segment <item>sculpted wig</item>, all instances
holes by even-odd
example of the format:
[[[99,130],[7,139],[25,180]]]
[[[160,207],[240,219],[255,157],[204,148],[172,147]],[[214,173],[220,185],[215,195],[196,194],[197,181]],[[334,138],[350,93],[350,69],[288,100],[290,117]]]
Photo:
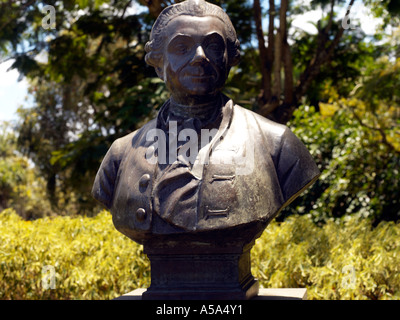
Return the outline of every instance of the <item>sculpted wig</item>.
[[[162,69],[163,63],[163,49],[165,37],[165,32],[167,24],[173,19],[179,16],[185,15],[199,17],[212,16],[221,20],[224,24],[227,37],[227,42],[228,62],[230,67],[238,64],[240,57],[240,53],[239,49],[240,45],[238,38],[237,40],[236,32],[228,16],[223,9],[215,5],[208,3],[203,0],[189,0],[167,7],[162,11],[154,24],[151,32],[150,39],[146,44],[145,49],[147,53],[145,57],[146,63],[154,67],[159,77],[163,79],[163,73]]]

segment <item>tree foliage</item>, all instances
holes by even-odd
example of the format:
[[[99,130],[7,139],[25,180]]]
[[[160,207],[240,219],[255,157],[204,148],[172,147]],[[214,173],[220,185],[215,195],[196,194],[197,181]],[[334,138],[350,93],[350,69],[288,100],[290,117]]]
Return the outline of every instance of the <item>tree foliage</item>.
[[[366,1],[376,16],[383,19],[382,30],[375,35],[375,39],[367,39],[361,30],[344,29],[338,12],[354,2],[316,0],[305,4],[297,1],[217,0],[211,1],[222,6],[230,15],[242,45],[242,62],[231,70],[225,91],[237,103],[282,123],[288,122],[314,153],[323,170],[327,170],[326,178],[314,188],[301,206],[308,210],[329,199],[329,210],[320,213],[323,221],[325,216],[338,216],[350,212],[359,205],[354,202],[360,192],[374,198],[370,191],[377,188],[379,194],[394,191],[389,188],[382,188],[377,181],[394,179],[397,175],[383,176],[385,166],[396,168],[397,163],[399,75],[398,63],[393,63],[399,53],[398,36],[386,37],[383,31],[390,24],[394,31],[398,13],[394,1]],[[76,212],[89,214],[99,212],[89,193],[98,167],[112,141],[136,129],[155,115],[157,110],[168,97],[164,84],[144,61],[144,47],[154,20],[169,1],[95,0],[4,1],[0,2],[0,49],[4,59],[14,59],[13,67],[30,81],[35,102],[32,108],[20,108],[20,120],[16,129],[17,143],[15,147],[33,162],[38,173],[45,181],[45,192],[54,212],[64,214],[66,205],[74,202]],[[317,34],[312,34],[292,28],[292,16],[316,8],[322,9],[323,15],[316,24]],[[396,217],[396,206],[391,206],[394,196],[389,201],[380,201],[381,207],[371,207],[374,218],[384,217],[383,210],[388,210],[390,219]],[[55,28],[43,28],[43,20],[48,12],[42,11],[45,5],[52,5],[55,10]],[[368,169],[376,174],[375,178],[358,183],[354,176],[361,173],[358,161],[362,161]],[[322,116],[324,106],[335,104],[341,109],[331,118]],[[352,144],[345,139],[351,130],[355,142],[367,140],[368,144]],[[301,109],[304,116],[292,115],[300,105],[310,105],[316,108]],[[341,151],[346,155],[355,149],[361,155],[335,158]],[[340,178],[349,180],[349,187],[344,188]],[[340,199],[342,192],[347,192],[346,201]],[[384,152],[392,152],[393,157],[384,157]]]
[[[0,124],[0,210],[10,207],[14,208],[24,219],[34,219],[53,214],[52,213],[45,191],[45,182],[43,178],[39,176],[27,157],[25,157],[16,150],[17,143],[17,139],[11,125],[5,122]]]
[[[37,3],[19,9],[22,16],[29,15],[32,9],[36,15],[32,21],[26,19],[22,27],[29,33],[31,25],[39,34],[29,34],[29,41],[33,48],[27,52],[15,53],[15,61],[13,67],[32,79],[32,90],[35,100],[35,107],[20,111],[19,145],[24,154],[29,155],[41,171],[47,182],[47,190],[54,210],[57,210],[57,190],[68,190],[77,192],[81,206],[80,211],[85,212],[93,210],[94,201],[88,193],[101,159],[113,140],[135,129],[157,109],[166,98],[153,69],[144,64],[144,45],[149,25],[145,23],[146,15],[126,13],[131,1],[117,1],[113,3],[105,1],[84,1],[80,2],[54,1],[57,29],[49,32],[41,30],[39,18],[43,16]],[[41,63],[33,58],[40,50],[47,58],[47,62]]]
[[[400,147],[397,128],[387,127],[380,127],[376,130],[371,130],[370,123],[375,121],[373,113],[368,110],[366,104],[359,100],[354,99],[342,99],[336,103],[321,105],[322,114],[315,112],[314,108],[304,107],[295,112],[295,116],[291,123],[294,131],[303,141],[313,155],[322,173],[319,179],[304,196],[296,199],[292,205],[281,213],[281,219],[295,213],[310,214],[316,222],[325,222],[330,218],[335,218],[353,214],[373,220],[375,225],[384,220],[398,220],[400,216],[400,203],[398,199],[398,195],[400,176]],[[380,121],[387,124],[391,121],[393,114],[385,119],[381,116]]]

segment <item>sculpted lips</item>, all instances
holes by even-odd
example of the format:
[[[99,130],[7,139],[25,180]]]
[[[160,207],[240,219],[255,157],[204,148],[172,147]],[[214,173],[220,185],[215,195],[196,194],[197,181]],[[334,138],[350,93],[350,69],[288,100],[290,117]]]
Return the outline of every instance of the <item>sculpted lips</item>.
[[[197,82],[210,81],[211,81],[217,78],[216,77],[215,72],[214,72],[210,70],[205,70],[202,68],[198,68],[200,69],[188,71],[184,73],[184,78],[190,79]]]
[[[195,82],[206,82],[214,80],[214,76],[210,75],[188,75],[187,78],[188,78]]]

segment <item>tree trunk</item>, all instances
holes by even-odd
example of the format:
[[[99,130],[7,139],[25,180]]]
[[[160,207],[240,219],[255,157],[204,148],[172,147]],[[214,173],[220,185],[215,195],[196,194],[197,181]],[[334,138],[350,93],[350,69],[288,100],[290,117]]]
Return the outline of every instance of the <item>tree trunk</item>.
[[[56,193],[56,174],[54,173],[49,173],[48,177],[47,178],[46,188],[48,195],[49,200],[53,210],[57,209],[58,205],[58,201]]]
[[[275,62],[273,66],[273,73],[274,79],[273,77],[272,94],[272,98],[278,102],[280,101],[281,87],[281,64],[282,58],[281,60],[282,54],[282,34],[280,29],[278,29],[275,36],[274,53],[275,58],[274,60]]]
[[[264,35],[262,25],[262,15],[261,8],[259,0],[254,0],[253,5],[255,23],[258,42],[259,53],[260,61],[260,69],[262,77],[261,90],[260,95],[258,100],[263,106],[264,102],[266,91],[270,89],[270,76],[268,75],[267,62],[267,49],[265,45]]]
[[[268,46],[266,46],[265,41],[264,34],[262,26],[262,11],[259,0],[254,0],[253,6],[256,30],[260,59],[260,70],[262,75],[262,79],[261,90],[258,100],[259,108],[262,108],[267,102],[271,100],[272,74],[272,69],[274,56],[273,52],[274,48],[274,29],[275,7],[274,0],[269,0],[270,7],[269,12],[268,42]]]
[[[284,88],[285,92],[289,90],[293,91],[293,75],[290,51],[287,44],[287,27],[286,14],[288,7],[288,0],[282,0],[279,14],[280,24],[275,36],[275,38],[271,43],[275,44],[272,52],[273,58],[273,76],[272,93],[260,110],[260,114],[275,120],[274,113],[282,102],[282,78],[281,80],[282,65],[284,68]],[[269,35],[273,33],[273,23],[270,24]],[[275,10],[274,5],[273,8]]]
[[[279,13],[280,22],[277,34],[274,37],[274,27],[273,20],[275,12],[274,0],[269,0],[270,8],[270,22],[268,34],[268,47],[265,51],[265,46],[260,17],[256,19],[256,29],[259,42],[260,54],[265,56],[260,58],[261,63],[262,85],[261,93],[259,97],[259,113],[277,122],[285,124],[289,121],[300,102],[309,89],[312,82],[320,72],[322,66],[330,62],[334,51],[343,35],[344,31],[343,27],[339,28],[332,41],[330,40],[332,23],[333,24],[335,0],[330,0],[330,6],[329,19],[325,28],[318,28],[319,32],[317,42],[317,49],[313,58],[300,76],[296,85],[294,84],[292,60],[290,47],[287,41],[287,13],[289,4],[288,0],[281,0],[280,12]],[[259,0],[254,0],[254,4],[255,16],[257,11],[261,16],[261,9]],[[281,70],[283,66],[284,85],[283,92],[281,86]],[[354,4],[354,0],[351,0],[346,15],[350,14],[350,7]],[[269,62],[274,66],[270,69],[267,68]],[[273,82],[271,79],[271,71],[273,69]]]
[[[271,96],[272,94],[271,89],[272,73],[274,61],[274,52],[275,48],[274,41],[275,43],[274,36],[274,22],[276,13],[275,10],[275,4],[274,0],[269,0],[269,16],[268,37],[267,59],[268,81],[269,85],[270,84],[269,88],[266,91],[266,101],[267,101],[271,100]]]
[[[294,95],[293,86],[293,68],[290,47],[287,41],[287,36],[288,32],[287,27],[287,20],[288,0],[282,0],[281,4],[280,15],[280,27],[281,33],[282,61],[284,69],[284,103],[290,104],[293,103],[293,93]]]

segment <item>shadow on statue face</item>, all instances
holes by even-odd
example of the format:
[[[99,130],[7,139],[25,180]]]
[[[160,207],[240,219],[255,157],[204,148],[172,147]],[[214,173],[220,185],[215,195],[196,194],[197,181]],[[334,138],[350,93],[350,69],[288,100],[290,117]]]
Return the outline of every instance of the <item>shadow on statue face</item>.
[[[179,16],[171,21],[168,25],[165,33],[167,37],[164,48],[163,68],[164,80],[172,96],[176,102],[184,104],[192,98],[199,102],[206,102],[222,90],[229,72],[225,28],[223,22],[215,17],[205,17]]]

